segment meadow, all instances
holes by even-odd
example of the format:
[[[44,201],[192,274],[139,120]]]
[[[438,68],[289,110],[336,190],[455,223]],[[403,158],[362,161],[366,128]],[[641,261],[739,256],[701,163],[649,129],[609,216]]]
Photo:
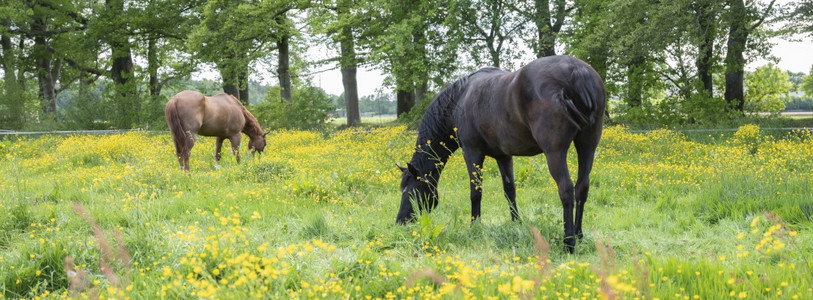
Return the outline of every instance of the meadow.
[[[439,185],[439,208],[405,227],[394,224],[400,198],[397,162],[405,163],[411,156],[415,133],[403,127],[380,128],[367,132],[339,131],[328,134],[303,131],[270,132],[266,152],[260,156],[245,155],[241,165],[225,152],[220,166],[213,166],[214,138],[200,138],[192,152],[191,173],[180,171],[169,134],[137,132],[101,136],[87,135],[4,138],[0,148],[0,298],[220,298],[230,299],[267,298],[389,299],[393,298],[552,299],[695,299],[746,298],[809,299],[813,293],[813,137],[810,131],[768,132],[755,125],[744,125],[735,132],[694,138],[666,129],[634,134],[622,126],[607,127],[598,150],[585,212],[585,236],[571,256],[562,246],[561,203],[542,156],[515,159],[518,206],[522,222],[511,222],[495,162],[488,158],[484,168],[483,218],[471,224],[468,182],[460,151],[449,162]],[[575,153],[570,153],[571,170],[575,170]]]

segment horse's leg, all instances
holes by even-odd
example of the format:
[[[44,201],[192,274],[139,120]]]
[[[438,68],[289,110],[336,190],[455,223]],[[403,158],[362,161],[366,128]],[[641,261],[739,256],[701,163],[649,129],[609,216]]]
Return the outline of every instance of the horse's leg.
[[[181,168],[184,168],[184,163],[183,156],[184,150],[183,145],[178,145],[178,143],[176,143],[176,157]],[[184,136],[182,137],[178,137],[178,139],[182,139],[187,138]]]
[[[230,137],[229,138],[232,148],[236,158],[236,162],[239,164],[241,160],[241,157],[239,153],[239,149],[241,140],[241,135],[242,134],[238,133],[237,134]]]
[[[468,148],[464,148],[464,159],[466,163],[469,177],[470,177],[470,186],[471,212],[471,221],[473,221],[480,217],[481,202],[482,196],[482,171],[481,171],[484,160],[484,154],[480,151]]]
[[[192,147],[193,147],[196,140],[196,133],[194,132],[187,131],[186,133],[186,137],[187,141],[186,146],[184,149],[182,156],[183,163],[182,164],[185,171],[189,171],[190,167],[189,162]]]
[[[566,250],[570,253],[574,252],[576,239],[575,234],[574,217],[573,213],[575,200],[574,193],[574,186],[569,174],[567,166],[567,147],[560,149],[556,149],[556,151],[546,152],[546,159],[550,173],[557,185],[560,199],[563,206],[563,216],[565,233],[564,234],[564,241]]]
[[[506,156],[508,157],[497,159],[498,167],[502,176],[503,187],[504,189],[505,195],[508,200],[510,207],[510,213],[513,222],[519,220],[518,210],[516,205],[515,196],[516,195],[515,190],[514,176],[513,165],[513,160],[511,156]]]
[[[600,135],[600,130],[598,133],[592,132],[585,132],[579,135],[574,141],[574,145],[578,155],[578,175],[575,186],[575,197],[576,201],[575,218],[575,227],[577,238],[581,239],[583,236],[582,225],[584,206],[587,200],[589,188],[589,177],[592,167],[594,158],[595,150],[599,141]]]
[[[219,162],[221,158],[221,152],[223,141],[226,139],[222,137],[217,137],[216,142],[215,164],[215,166],[219,165]]]

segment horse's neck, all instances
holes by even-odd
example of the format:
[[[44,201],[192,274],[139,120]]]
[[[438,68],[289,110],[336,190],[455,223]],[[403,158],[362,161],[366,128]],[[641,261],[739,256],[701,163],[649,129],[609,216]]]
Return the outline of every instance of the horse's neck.
[[[445,137],[440,136],[434,137],[434,139],[421,135],[418,139],[418,144],[410,162],[414,166],[427,177],[438,181],[442,171],[450,157],[459,147],[456,141],[451,134]]]
[[[244,109],[244,114],[245,122],[244,127],[242,131],[244,133],[250,137],[254,138],[258,136],[263,134],[256,119]]]

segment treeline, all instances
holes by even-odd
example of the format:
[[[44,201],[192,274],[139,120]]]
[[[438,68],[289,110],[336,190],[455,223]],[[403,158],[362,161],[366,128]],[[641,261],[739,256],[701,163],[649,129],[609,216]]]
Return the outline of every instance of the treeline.
[[[362,67],[375,67],[387,76],[385,83],[395,91],[395,113],[414,119],[433,93],[455,77],[486,65],[512,70],[537,57],[567,53],[589,62],[605,79],[611,99],[617,100],[611,106],[613,119],[626,122],[714,122],[725,116],[741,115],[748,110],[775,109],[773,94],[747,92],[746,82],[758,82],[745,73],[746,58],[769,57],[770,37],[794,38],[813,35],[813,0],[782,4],[772,1],[716,0],[619,0],[611,1],[589,0],[415,0],[5,0],[0,5],[0,53],[2,96],[0,103],[0,129],[79,127],[129,128],[161,123],[167,95],[184,88],[224,91],[247,103],[258,103],[276,111],[266,113],[271,119],[289,116],[322,118],[335,100],[310,84],[310,74],[333,67],[341,71],[348,126],[360,124],[360,101],[356,71]],[[257,73],[275,75],[279,87],[260,100],[250,88],[249,79]],[[215,86],[186,87],[190,74],[204,66],[211,66],[222,78]],[[787,85],[776,82],[773,70],[762,71],[763,81],[781,94]],[[312,59],[307,51],[322,46],[335,54],[325,59]]]

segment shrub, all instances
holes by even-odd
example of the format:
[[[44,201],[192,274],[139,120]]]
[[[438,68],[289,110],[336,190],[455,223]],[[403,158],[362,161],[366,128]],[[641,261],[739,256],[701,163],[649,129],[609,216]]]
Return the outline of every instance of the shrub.
[[[321,88],[308,86],[302,88],[294,89],[292,95],[293,99],[289,101],[281,99],[280,95],[276,93],[269,93],[263,101],[250,109],[256,118],[257,118],[261,125],[266,126],[272,129],[291,129],[322,130],[326,128],[328,117],[328,111],[332,110],[331,103],[331,98]]]

